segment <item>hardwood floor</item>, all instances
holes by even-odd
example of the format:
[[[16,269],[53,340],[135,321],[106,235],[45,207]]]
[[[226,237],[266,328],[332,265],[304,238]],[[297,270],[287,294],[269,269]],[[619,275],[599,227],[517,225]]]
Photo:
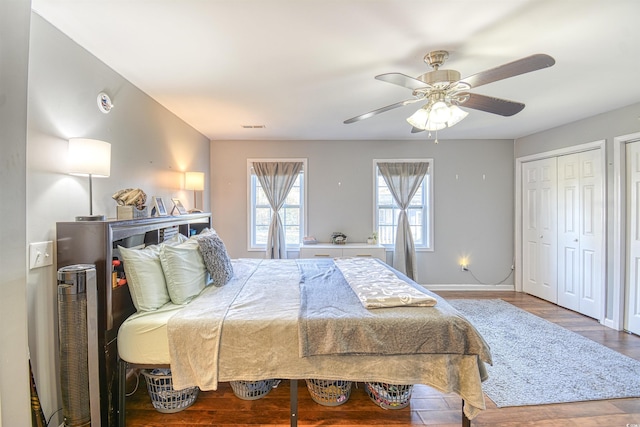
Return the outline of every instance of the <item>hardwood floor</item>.
[[[201,392],[195,404],[186,410],[172,414],[163,414],[153,408],[142,377],[140,387],[126,402],[127,427],[145,426],[149,427],[196,426],[284,427],[289,425],[289,382],[285,381],[264,398],[254,401],[247,401],[236,398],[228,384],[222,384],[216,392]],[[310,398],[304,381],[298,381],[299,418],[298,425],[303,426],[424,426],[457,427],[461,425],[461,400],[455,394],[443,394],[423,385],[415,385],[409,407],[399,410],[384,410],[373,404],[367,396],[362,384],[354,386],[348,403],[338,407],[326,407],[315,403]],[[558,427],[574,426],[589,427],[623,427],[640,425],[640,398],[509,408],[498,408],[486,397],[487,409],[472,421],[472,426],[510,427],[523,426]],[[640,360],[640,337],[612,330],[600,325],[597,321],[531,296],[514,292],[439,292],[444,298],[499,298],[611,348],[630,357]]]

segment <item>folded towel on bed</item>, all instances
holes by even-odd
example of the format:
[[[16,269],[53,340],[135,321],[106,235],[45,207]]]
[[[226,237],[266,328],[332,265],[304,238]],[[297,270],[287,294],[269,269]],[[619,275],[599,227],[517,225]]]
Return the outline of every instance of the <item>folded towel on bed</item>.
[[[418,306],[430,307],[436,305],[436,299],[419,290],[407,282],[401,279],[384,265],[376,259],[354,257],[356,258],[341,258],[335,259],[335,263],[349,285],[358,297],[365,308],[369,309],[389,307]]]

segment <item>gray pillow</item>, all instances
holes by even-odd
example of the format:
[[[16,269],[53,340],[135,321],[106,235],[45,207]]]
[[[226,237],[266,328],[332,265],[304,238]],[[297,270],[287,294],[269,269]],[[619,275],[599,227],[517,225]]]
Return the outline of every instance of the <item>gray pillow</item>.
[[[212,283],[216,286],[221,286],[227,283],[233,276],[233,267],[225,246],[221,238],[212,230],[207,230],[196,236],[200,251],[203,257],[206,268],[212,279]]]

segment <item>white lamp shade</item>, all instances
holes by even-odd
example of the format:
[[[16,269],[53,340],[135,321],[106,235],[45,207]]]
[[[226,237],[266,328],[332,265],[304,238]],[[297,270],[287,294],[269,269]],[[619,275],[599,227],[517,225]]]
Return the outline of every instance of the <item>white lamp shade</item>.
[[[433,105],[428,105],[418,110],[411,116],[407,118],[407,122],[416,128],[424,130],[435,131],[443,129],[447,127],[451,127],[465,118],[469,114],[454,104],[449,106],[442,102],[437,102]]]
[[[111,144],[99,140],[80,138],[74,138],[69,140],[68,151],[69,173],[73,175],[90,175],[94,177],[110,177]]]
[[[429,118],[429,112],[426,108],[421,108],[412,115],[407,119],[408,123],[417,128],[423,129]]]
[[[451,115],[447,123],[448,127],[450,127],[456,124],[465,118],[468,114],[468,113],[457,106],[453,104],[450,108]]]
[[[202,172],[185,172],[185,189],[188,190],[203,191],[204,189],[205,174]]]
[[[418,110],[412,115],[406,121],[414,127],[418,129],[433,131],[444,129],[447,126],[446,123],[437,123],[430,119],[430,108],[422,108]]]
[[[449,121],[451,114],[449,107],[446,103],[442,101],[438,101],[432,105],[429,114],[429,118],[432,122],[437,124],[446,123]]]

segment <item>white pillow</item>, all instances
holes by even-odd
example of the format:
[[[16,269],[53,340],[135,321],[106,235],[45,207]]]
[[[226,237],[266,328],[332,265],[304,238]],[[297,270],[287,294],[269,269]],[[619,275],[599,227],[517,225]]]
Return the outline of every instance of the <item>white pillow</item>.
[[[191,238],[185,242],[174,246],[162,245],[160,249],[160,260],[166,281],[166,284],[171,301],[175,304],[185,304],[189,302],[194,298],[205,288],[206,280],[206,268],[201,254],[198,243],[195,239]]]
[[[118,246],[119,252],[124,262],[124,268],[130,292],[134,305],[138,311],[151,311],[156,310],[165,304],[170,301],[165,279],[159,256],[160,246],[154,245],[141,249],[130,249]]]
[[[161,265],[159,254],[161,246],[168,245],[177,245],[189,239],[180,233],[167,240],[160,245],[151,245],[141,249],[129,249],[118,245],[118,249],[124,263],[124,269],[133,303],[137,311],[151,311],[156,310],[171,300],[167,288],[164,272]]]

